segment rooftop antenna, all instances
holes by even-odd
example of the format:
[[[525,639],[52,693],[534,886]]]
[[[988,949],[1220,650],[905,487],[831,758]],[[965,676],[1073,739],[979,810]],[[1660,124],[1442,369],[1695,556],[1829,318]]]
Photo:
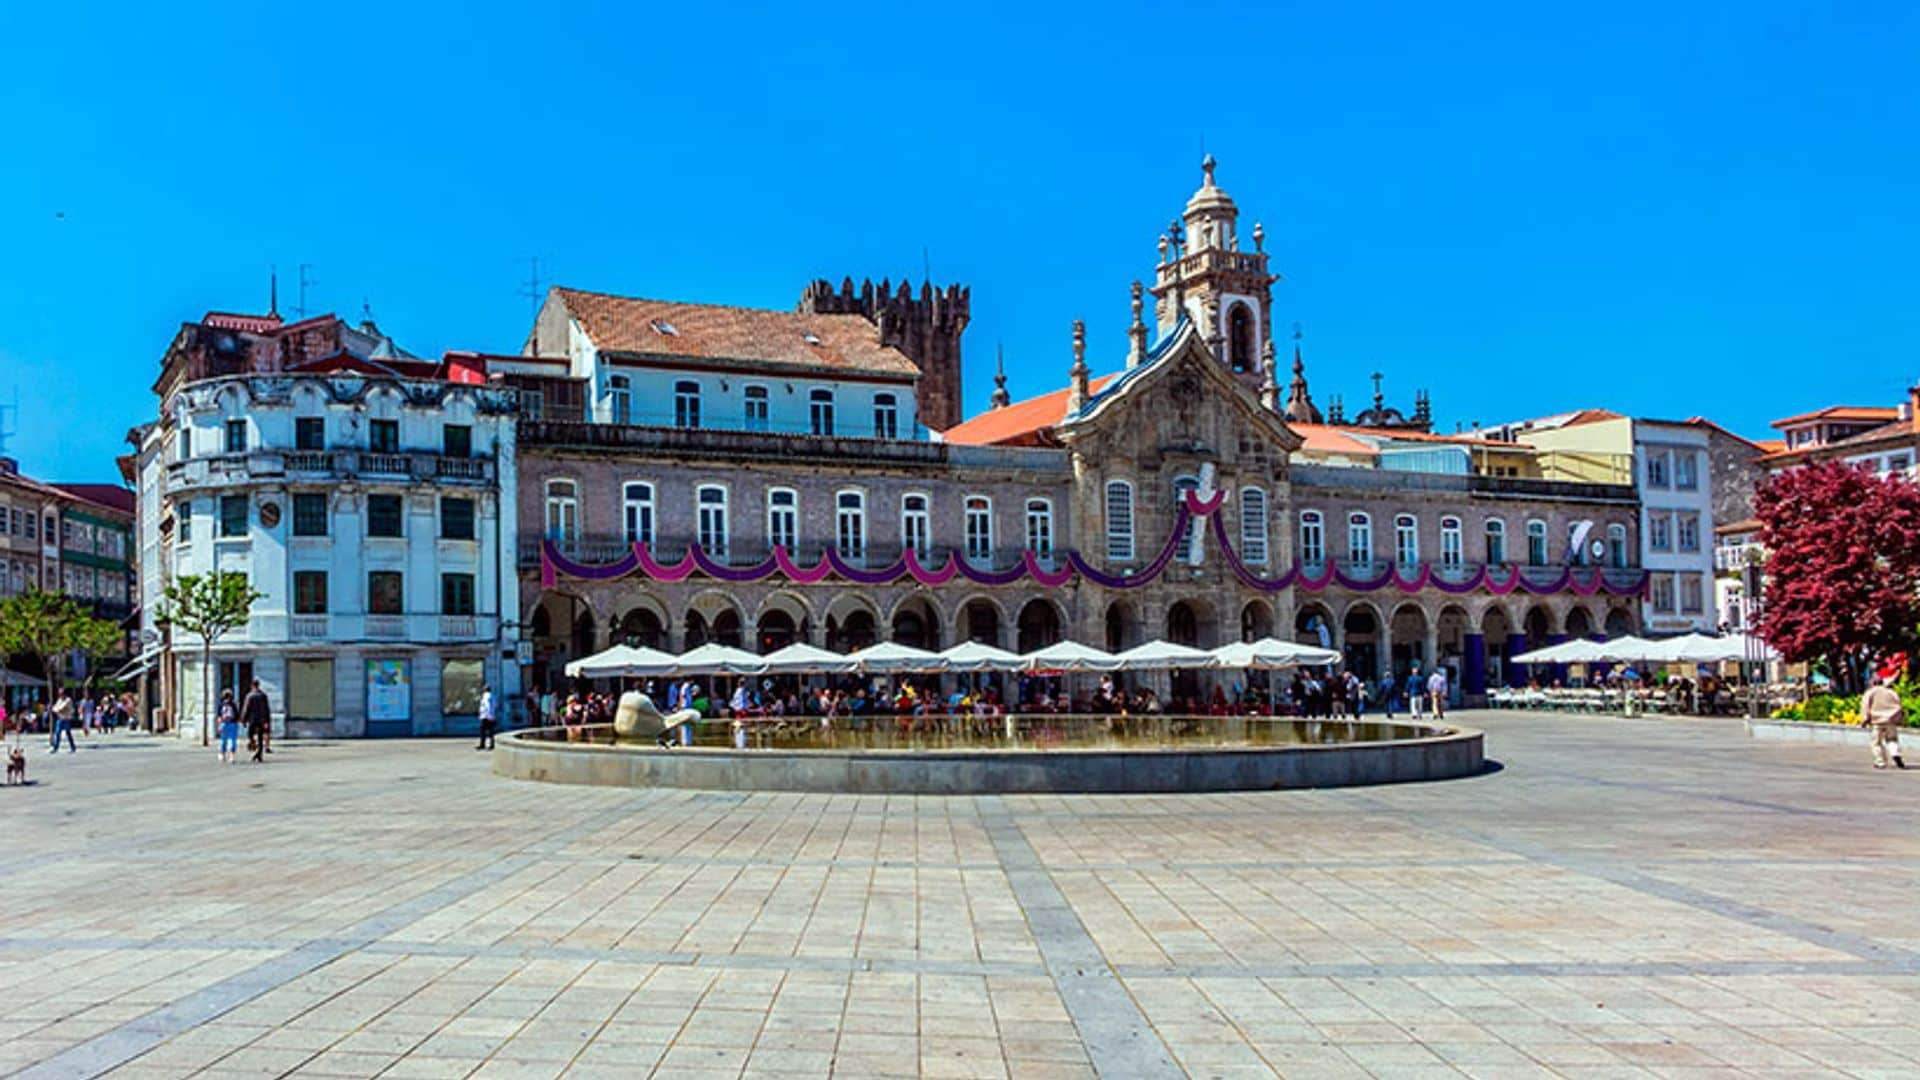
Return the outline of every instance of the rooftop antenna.
[[[307,302],[309,288],[318,283],[309,277],[309,271],[314,268],[314,264],[300,263],[297,268],[297,278],[298,302],[295,310],[296,320],[304,320],[308,315],[309,311]]]
[[[278,318],[277,299],[277,266],[270,266],[270,296],[269,317]]]
[[[923,244],[923,281],[930,283],[932,279],[930,268],[930,254],[928,246]]]
[[[530,313],[536,316],[543,298],[545,282],[539,274],[539,257],[529,256],[522,260],[529,263],[529,275],[524,285],[516,291],[516,295],[528,298],[530,305]]]

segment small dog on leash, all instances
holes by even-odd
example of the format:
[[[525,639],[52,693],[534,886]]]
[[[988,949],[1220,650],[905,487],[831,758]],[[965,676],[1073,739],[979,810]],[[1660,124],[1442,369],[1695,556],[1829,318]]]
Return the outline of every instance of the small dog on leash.
[[[26,783],[26,758],[23,752],[18,746],[9,751],[6,775],[6,785],[22,784]]]

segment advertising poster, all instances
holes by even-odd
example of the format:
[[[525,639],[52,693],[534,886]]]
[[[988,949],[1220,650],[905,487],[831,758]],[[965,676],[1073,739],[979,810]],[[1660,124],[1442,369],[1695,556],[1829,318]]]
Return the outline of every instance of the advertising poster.
[[[410,703],[411,699],[409,661],[404,659],[374,659],[367,661],[367,717],[369,721],[402,721],[410,719]]]

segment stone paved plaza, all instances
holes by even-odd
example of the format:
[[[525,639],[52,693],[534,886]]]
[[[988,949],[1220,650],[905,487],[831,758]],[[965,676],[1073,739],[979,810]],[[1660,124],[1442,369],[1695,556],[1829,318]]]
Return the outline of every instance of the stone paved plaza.
[[[545,786],[493,778],[485,756],[458,742],[285,744],[267,767],[217,765],[211,752],[123,735],[56,758],[32,751],[33,788],[0,790],[13,818],[0,881],[7,927],[0,949],[0,1072],[35,1077],[1014,1076],[1920,1076],[1920,776],[1868,770],[1865,750],[1752,743],[1736,722],[1616,720],[1480,713],[1499,771],[1470,780],[1386,788],[1218,796],[909,798],[633,791]]]

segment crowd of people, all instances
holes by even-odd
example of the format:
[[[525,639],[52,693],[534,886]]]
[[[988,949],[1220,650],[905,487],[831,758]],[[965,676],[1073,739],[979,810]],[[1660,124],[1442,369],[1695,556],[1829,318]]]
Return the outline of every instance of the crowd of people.
[[[64,738],[70,752],[78,752],[74,737],[75,730],[88,737],[109,733],[133,724],[136,706],[133,695],[125,693],[74,694],[69,688],[62,688],[52,703],[26,702],[10,713],[4,701],[0,701],[0,732],[42,734],[49,736],[50,752],[57,752]]]
[[[1113,674],[1103,674],[1091,695],[1072,697],[1059,674],[1005,676],[961,677],[944,691],[939,677],[831,677],[821,685],[807,685],[797,678],[736,677],[728,690],[723,679],[636,680],[624,688],[640,691],[662,713],[690,710],[707,720],[781,721],[808,719],[829,730],[837,726],[858,730],[870,724],[895,723],[903,733],[951,719],[1043,714],[1222,716],[1294,715],[1309,718],[1361,718],[1372,708],[1391,718],[1398,712],[1443,718],[1452,688],[1446,671],[1437,668],[1427,674],[1412,671],[1402,680],[1389,676],[1375,684],[1349,671],[1296,669],[1288,679],[1275,674],[1271,690],[1255,682],[1214,687],[1209,695],[1177,692],[1165,702],[1148,686],[1123,687]],[[611,724],[619,707],[620,689],[596,690],[583,685],[570,692],[536,688],[527,692],[524,707],[533,727],[564,727],[572,738],[582,738],[589,729]]]

